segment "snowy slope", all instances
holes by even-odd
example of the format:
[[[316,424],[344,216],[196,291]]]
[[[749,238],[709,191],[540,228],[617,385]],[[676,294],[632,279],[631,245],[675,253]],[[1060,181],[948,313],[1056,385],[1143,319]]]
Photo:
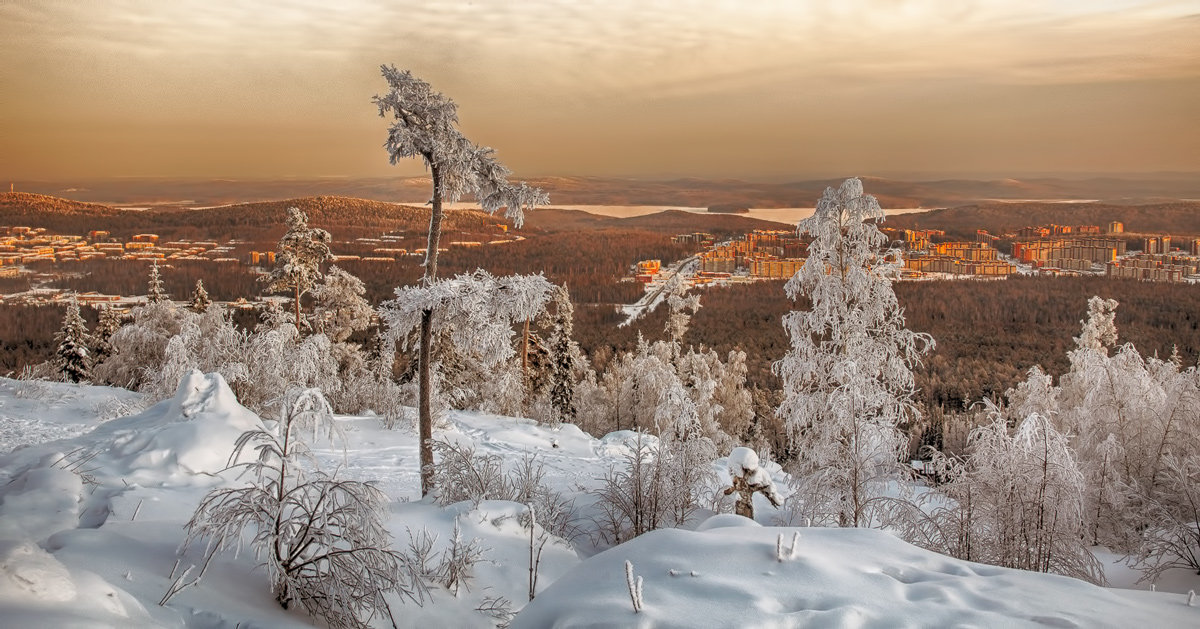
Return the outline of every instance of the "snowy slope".
[[[737,516],[718,515],[697,531],[657,530],[588,559],[525,607],[511,629],[546,627],[895,627],[1200,627],[1200,606],[1186,606],[1186,595],[1107,589],[1069,578],[963,562],[908,545],[889,534],[877,530],[763,527]],[[642,577],[643,611],[633,613],[624,563],[632,562],[635,576]],[[783,535],[784,561],[777,560],[778,536]],[[793,533],[800,533],[793,557],[791,550]]]
[[[136,395],[114,388],[0,380],[0,449],[0,479],[0,627],[307,627],[314,623],[298,610],[283,610],[273,601],[266,576],[251,556],[218,555],[204,579],[160,606],[188,518],[207,490],[244,482],[223,470],[239,433],[262,425],[259,418],[239,405],[220,377],[193,373],[183,381],[175,398],[127,416],[112,418],[122,409],[138,411]],[[552,540],[542,555],[537,596],[513,626],[809,626],[1048,625],[1055,626],[1200,626],[1200,607],[1186,607],[1184,595],[1098,588],[1068,579],[964,563],[917,549],[878,531],[763,528],[729,514],[710,519],[701,531],[658,531],[590,558],[590,539]],[[375,416],[339,417],[347,443],[317,442],[312,449],[323,470],[339,468],[345,477],[376,482],[392,501],[388,526],[399,550],[424,531],[436,537],[434,552],[446,548],[456,526],[487,551],[467,587],[456,594],[438,588],[422,607],[396,601],[393,612],[400,627],[492,627],[497,619],[475,610],[487,601],[506,600],[515,612],[528,600],[528,528],[521,523],[525,506],[500,500],[440,506],[419,500],[416,439],[410,430],[385,430]],[[513,461],[535,452],[546,468],[548,484],[570,496],[585,516],[599,477],[628,452],[623,433],[596,440],[570,425],[551,430],[524,419],[455,411],[440,436]],[[634,616],[622,572],[627,558],[644,579],[645,611]],[[796,559],[775,560],[776,536],[782,531],[787,545],[794,530],[802,533]],[[1200,586],[1194,575],[1175,576],[1177,592]],[[189,549],[180,560],[181,569],[199,560],[200,549]],[[760,502],[759,521],[769,523],[774,514]],[[376,619],[375,626],[391,627],[390,620]]]

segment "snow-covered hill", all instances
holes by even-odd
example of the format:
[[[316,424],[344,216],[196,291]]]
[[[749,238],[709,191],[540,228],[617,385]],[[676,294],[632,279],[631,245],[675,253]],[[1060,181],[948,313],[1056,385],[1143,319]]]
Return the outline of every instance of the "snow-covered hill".
[[[314,625],[301,611],[281,609],[269,591],[269,581],[250,553],[218,555],[202,580],[159,605],[170,585],[185,524],[207,490],[245,482],[224,469],[239,433],[261,426],[261,419],[238,404],[220,376],[195,374],[185,378],[176,397],[137,413],[136,396],[120,389],[0,380],[0,508],[0,627],[298,627]],[[1200,626],[1200,600],[1189,608],[1185,592],[1200,585],[1194,575],[1175,575],[1171,593],[1100,588],[1066,578],[970,564],[920,550],[880,531],[764,527],[733,515],[719,515],[692,531],[656,531],[589,558],[594,540],[581,533],[572,544],[554,537],[543,550],[538,571],[538,596],[513,623],[514,627],[571,626],[1102,626]],[[435,553],[450,544],[456,524],[464,540],[476,539],[486,551],[471,580],[456,594],[437,588],[421,607],[394,600],[393,615],[397,627],[494,627],[504,615],[480,613],[477,608],[520,610],[528,600],[529,538],[525,505],[504,501],[465,502],[443,507],[418,499],[416,438],[410,430],[388,431],[373,416],[339,417],[347,443],[316,442],[313,449],[318,465],[353,479],[375,481],[391,500],[388,526],[400,551],[425,533],[436,537]],[[545,467],[547,484],[565,493],[586,516],[600,477],[628,453],[621,434],[597,441],[570,425],[551,430],[528,420],[475,413],[451,413],[441,436],[513,462],[533,452]],[[623,569],[627,559],[644,582],[644,611],[634,615]],[[179,559],[181,568],[200,561],[201,549],[192,548]],[[789,553],[781,563],[775,552],[780,534]],[[763,502],[759,521],[770,524],[773,515]],[[794,532],[800,532],[794,555],[789,551]],[[390,627],[392,619],[376,618],[375,626]]]

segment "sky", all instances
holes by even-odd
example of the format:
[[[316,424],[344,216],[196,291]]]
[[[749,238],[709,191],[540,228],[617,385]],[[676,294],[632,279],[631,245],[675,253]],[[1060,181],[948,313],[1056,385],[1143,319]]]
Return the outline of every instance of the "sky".
[[[516,0],[502,1],[262,0],[75,0],[34,2],[0,0],[0,179],[54,179],[123,177],[348,177],[422,174],[420,163],[390,166],[382,146],[387,129],[370,97],[385,90],[380,63],[409,69],[458,102],[462,130],[522,176],[580,175],[655,178],[689,177],[788,180],[840,175],[1005,177],[1036,173],[1200,172],[1200,0],[1149,2],[1121,0],[732,0]]]

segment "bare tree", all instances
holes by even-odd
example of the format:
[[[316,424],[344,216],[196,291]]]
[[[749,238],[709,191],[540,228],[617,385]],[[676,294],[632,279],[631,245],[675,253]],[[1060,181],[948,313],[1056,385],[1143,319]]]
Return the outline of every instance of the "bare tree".
[[[411,158],[420,158],[432,176],[431,212],[423,280],[425,285],[432,285],[437,280],[437,262],[443,216],[443,203],[456,201],[465,195],[474,195],[485,211],[491,213],[506,207],[505,215],[519,227],[523,222],[523,209],[547,202],[545,193],[524,183],[512,184],[506,179],[510,172],[495,159],[493,150],[470,142],[458,129],[457,104],[408,71],[399,71],[393,66],[383,65],[381,71],[390,91],[373,98],[381,117],[392,116],[385,145],[392,164]],[[422,313],[418,362],[419,376],[418,406],[422,495],[432,490],[433,453],[431,444],[433,419],[430,402],[432,386],[430,367],[434,311],[430,308]]]

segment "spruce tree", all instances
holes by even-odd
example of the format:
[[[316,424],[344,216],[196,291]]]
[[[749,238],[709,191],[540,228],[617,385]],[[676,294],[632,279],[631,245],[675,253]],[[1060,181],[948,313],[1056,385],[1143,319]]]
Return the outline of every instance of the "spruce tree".
[[[203,285],[202,279],[197,279],[191,298],[190,308],[194,311],[200,313],[204,312],[212,302],[208,294]]]
[[[550,353],[552,357],[550,400],[557,421],[573,423],[577,414],[574,373],[576,366],[576,358],[579,352],[577,344],[572,338],[573,332],[573,309],[567,289],[563,286],[556,289],[554,297],[555,308],[553,333],[550,343]]]
[[[86,325],[81,315],[76,297],[73,295],[68,303],[61,328],[55,337],[57,344],[56,354],[59,371],[74,383],[91,380],[91,357],[88,346],[90,340]]]
[[[155,260],[150,267],[147,298],[148,302],[153,303],[157,303],[169,300],[169,298],[164,289],[159,269],[157,260]]]
[[[93,366],[99,365],[110,356],[114,351],[111,341],[112,336],[119,330],[124,323],[124,315],[112,305],[100,307],[98,323],[93,335]]]

